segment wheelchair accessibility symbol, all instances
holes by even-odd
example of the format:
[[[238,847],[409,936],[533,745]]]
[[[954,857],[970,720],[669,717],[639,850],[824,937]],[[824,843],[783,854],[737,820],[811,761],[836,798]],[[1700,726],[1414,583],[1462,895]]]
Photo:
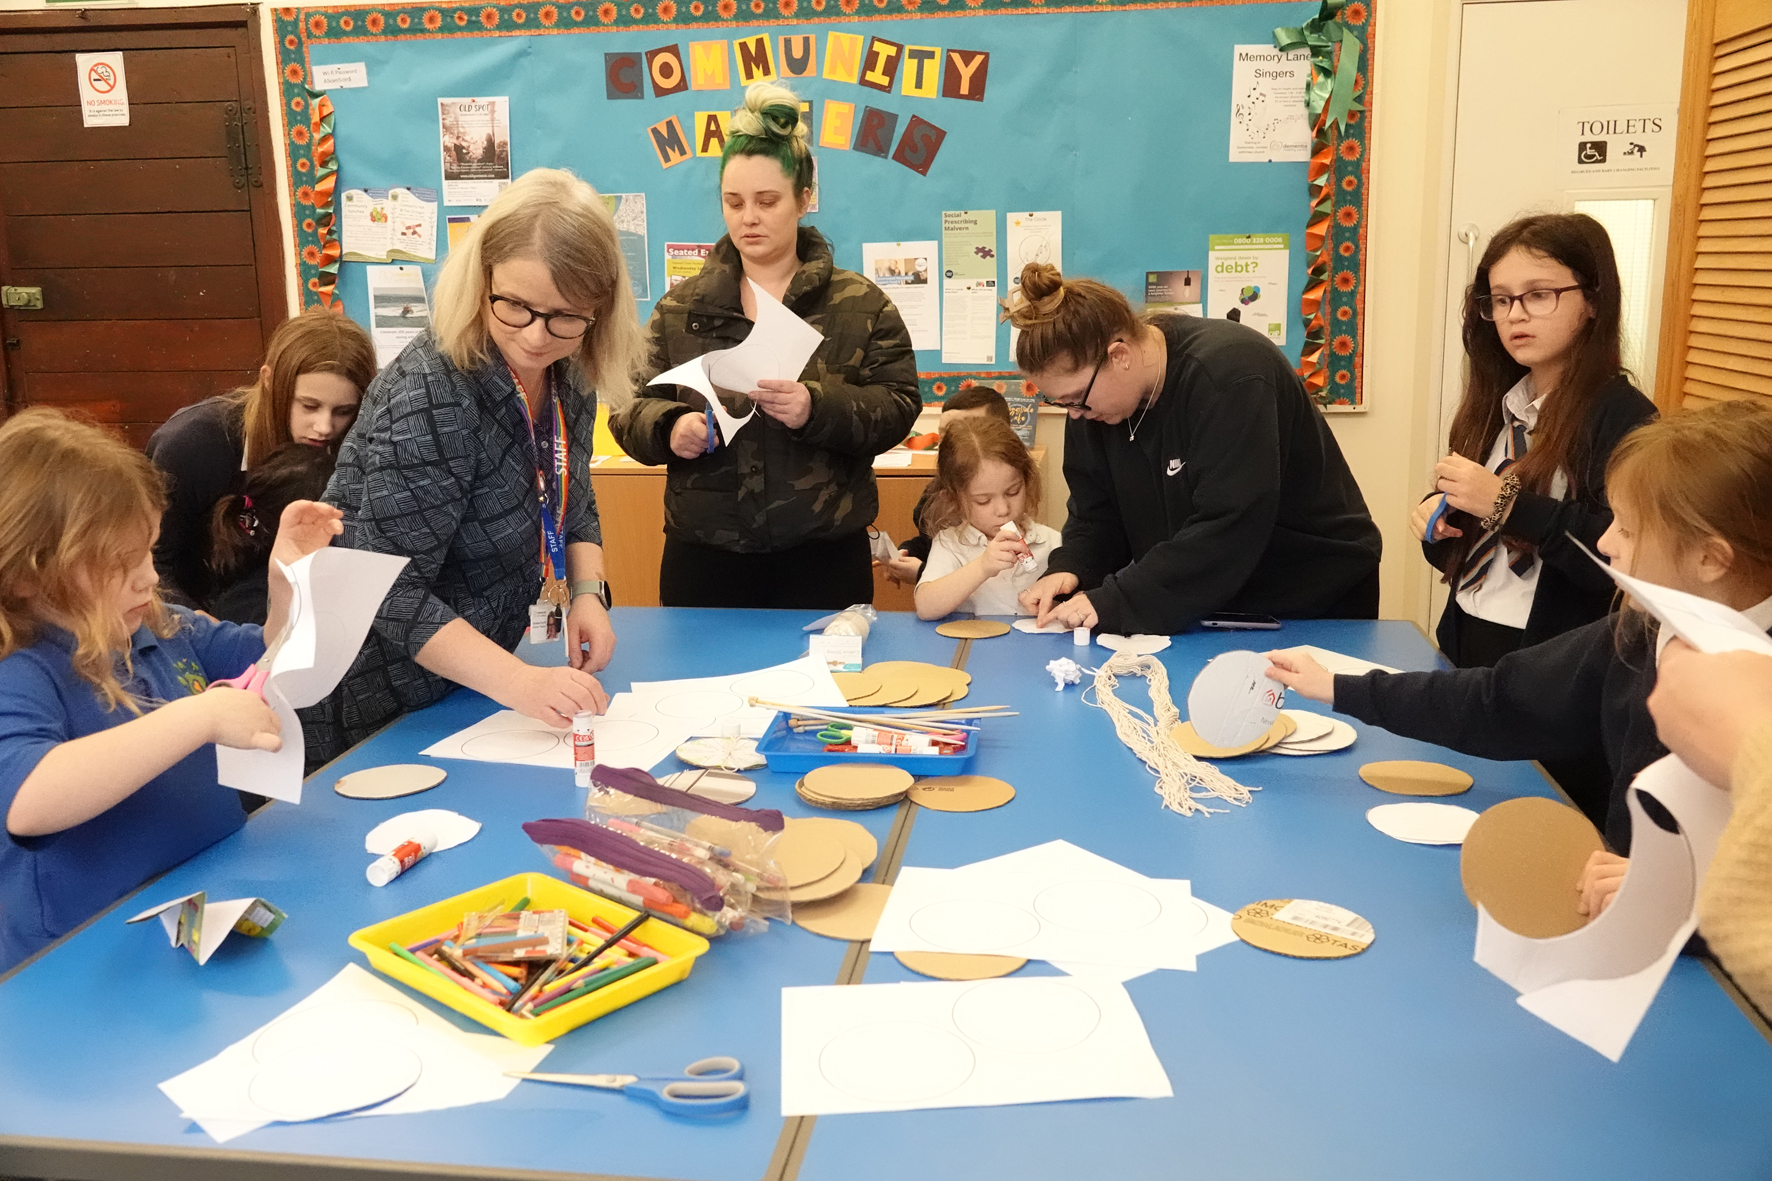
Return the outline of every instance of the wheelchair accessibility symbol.
[[[1597,164],[1607,162],[1608,141],[1602,140],[1595,141],[1579,141],[1578,146],[1578,164],[1587,165]]]

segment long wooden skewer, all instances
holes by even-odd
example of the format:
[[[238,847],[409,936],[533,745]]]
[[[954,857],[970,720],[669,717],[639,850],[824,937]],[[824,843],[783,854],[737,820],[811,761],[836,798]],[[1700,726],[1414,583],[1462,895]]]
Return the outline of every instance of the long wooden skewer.
[[[801,706],[794,706],[753,697],[747,699],[750,705],[774,709],[795,716],[849,723],[857,722],[864,716],[840,714]],[[954,733],[953,729],[927,724],[898,721],[890,723],[869,723],[873,728],[910,735],[922,735],[946,733]]]

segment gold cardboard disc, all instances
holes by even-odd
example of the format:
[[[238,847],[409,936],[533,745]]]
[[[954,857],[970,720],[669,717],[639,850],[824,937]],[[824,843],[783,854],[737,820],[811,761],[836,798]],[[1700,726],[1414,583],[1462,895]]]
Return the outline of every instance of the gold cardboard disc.
[[[1266,750],[1285,740],[1296,728],[1296,723],[1282,712],[1267,732],[1251,742],[1238,747],[1224,748],[1207,743],[1194,730],[1191,722],[1179,722],[1171,731],[1171,739],[1187,753],[1196,757],[1219,759],[1228,759]]]
[[[1604,847],[1599,833],[1582,812],[1546,797],[1523,797],[1502,802],[1481,813],[1466,835],[1460,861],[1462,885],[1473,905],[1481,904],[1498,923],[1517,934],[1533,938],[1548,938],[1578,930],[1590,920],[1577,912],[1577,883],[1590,855]]]
[[[399,764],[370,768],[348,774],[336,780],[334,791],[341,796],[357,799],[382,799],[397,798],[427,790],[444,781],[447,773],[444,768],[419,764]]]
[[[1232,931],[1244,942],[1261,949],[1296,958],[1322,959],[1343,958],[1358,954],[1369,947],[1374,936],[1370,922],[1344,909],[1321,903],[1305,902],[1303,906],[1319,913],[1295,917],[1311,922],[1282,920],[1274,916],[1295,904],[1293,899],[1278,899],[1252,903],[1239,910],[1232,918]]]
[[[879,706],[896,705],[915,694],[920,687],[918,682],[912,675],[894,671],[877,672],[865,669],[862,675],[876,677],[881,684],[878,690],[865,696],[847,699],[852,706]]]
[[[828,876],[840,867],[847,853],[846,846],[833,835],[809,829],[785,829],[769,842],[768,851],[790,888],[806,885]]]
[[[906,790],[899,790],[883,796],[860,798],[836,798],[821,795],[807,788],[804,777],[796,785],[796,792],[802,800],[815,807],[847,811],[866,811],[898,803],[906,794]]]
[[[1006,634],[1010,629],[1010,624],[999,620],[979,619],[949,621],[938,625],[936,629],[937,633],[946,637],[964,639],[978,639],[995,637]]]
[[[806,789],[814,795],[828,799],[861,801],[903,796],[915,780],[910,772],[887,764],[875,763],[842,763],[828,765],[808,771],[802,781]]]
[[[839,690],[852,705],[859,699],[878,693],[882,687],[882,681],[879,675],[863,672],[833,672],[831,675]]]
[[[815,934],[844,941],[863,941],[871,939],[891,892],[891,886],[877,883],[859,883],[831,898],[792,906],[792,922]]]
[[[864,870],[873,864],[878,854],[878,841],[866,827],[854,821],[827,817],[808,817],[804,818],[787,818],[784,825],[788,829],[803,828],[827,834],[835,838],[848,850],[854,853],[862,862]]]
[[[1466,772],[1438,763],[1408,760],[1368,763],[1359,769],[1361,779],[1377,789],[1391,793],[1414,796],[1451,796],[1469,790],[1475,780]]]
[[[843,859],[837,870],[821,879],[784,890],[760,890],[760,895],[777,899],[784,898],[792,904],[819,901],[833,897],[848,890],[859,882],[863,869],[860,858],[848,850],[844,850]]]
[[[1020,969],[1027,961],[1018,957],[913,951],[901,951],[892,953],[904,966],[919,974],[945,980],[977,980],[1006,976]]]
[[[910,798],[921,806],[945,812],[975,812],[993,809],[1008,803],[1016,795],[1014,787],[1000,779],[973,775],[926,777],[913,784],[909,791]]]

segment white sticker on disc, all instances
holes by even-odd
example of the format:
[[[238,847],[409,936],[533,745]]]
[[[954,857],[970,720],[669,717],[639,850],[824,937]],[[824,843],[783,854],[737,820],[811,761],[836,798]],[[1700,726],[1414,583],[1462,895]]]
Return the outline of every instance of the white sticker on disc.
[[[1273,914],[1273,919],[1314,930],[1356,943],[1369,944],[1375,936],[1375,930],[1370,922],[1353,912],[1339,906],[1311,900],[1298,899],[1292,901]]]

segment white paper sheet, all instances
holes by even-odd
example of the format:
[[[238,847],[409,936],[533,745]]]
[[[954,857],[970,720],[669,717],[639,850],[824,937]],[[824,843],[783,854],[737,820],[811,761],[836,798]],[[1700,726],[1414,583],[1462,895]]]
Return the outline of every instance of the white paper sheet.
[[[1461,845],[1471,827],[1478,818],[1478,812],[1462,806],[1420,802],[1412,802],[1375,806],[1367,811],[1367,820],[1377,830],[1401,842],[1429,845]]]
[[[1588,551],[1589,556],[1621,587],[1667,628],[1696,649],[1709,653],[1744,650],[1772,656],[1772,637],[1745,615],[1723,604],[1675,589],[1661,586],[1632,577],[1614,568]]]
[[[1166,649],[1172,645],[1170,636],[1145,634],[1122,635],[1111,633],[1098,633],[1095,638],[1096,645],[1117,652],[1127,652],[1136,655],[1151,655]]]
[[[915,350],[936,349],[941,347],[939,291],[936,281],[938,243],[934,241],[910,242],[863,242],[862,247],[862,272],[888,295],[904,320]]]
[[[294,710],[316,704],[334,689],[356,657],[386,593],[408,558],[331,546],[308,555],[291,566],[275,565],[292,587],[287,636],[272,664],[263,694],[281,722],[281,750],[272,752],[216,746],[219,784],[293,803],[300,803],[304,754],[303,731]]]
[[[1020,291],[1022,269],[1030,263],[1045,263],[1063,272],[1063,211],[1027,212],[1012,211],[1005,214],[1006,235],[1007,286],[1011,300]],[[1017,351],[1020,330],[1010,325],[1008,356],[1012,361]]]
[[[503,710],[421,751],[426,756],[573,770],[571,728],[555,728],[511,710]],[[611,700],[610,711],[594,720],[593,728],[597,736],[597,761],[605,765],[649,770],[694,734],[694,727],[680,723],[668,724],[640,708],[632,694],[618,694]]]
[[[758,313],[753,328],[743,343],[732,348],[712,351],[658,375],[648,385],[681,385],[700,392],[714,412],[724,445],[730,445],[737,434],[757,413],[754,407],[742,417],[732,414],[719,395],[745,400],[762,379],[797,380],[823,340],[823,336],[769,293],[751,283]]]
[[[1174,1093],[1129,995],[1119,983],[1078,978],[1035,979],[786,988],[782,992],[782,1116],[987,1106],[1111,1097],[1169,1097]]]
[[[438,193],[434,188],[390,188],[388,200],[391,237],[388,255],[389,259],[431,263],[436,258],[436,234],[439,217]]]
[[[341,1054],[366,1041],[387,1042],[419,1056],[423,1070],[416,1083],[392,1100],[357,1115],[385,1115],[437,1110],[503,1099],[520,1080],[506,1077],[504,1071],[532,1071],[554,1047],[550,1044],[526,1048],[499,1036],[464,1033],[403,992],[351,963],[331,980],[273,1021],[201,1064],[158,1085],[162,1092],[220,1143],[273,1122],[273,1115],[254,1101],[252,1086],[262,1067],[291,1053],[339,1046]]]
[[[688,724],[692,734],[719,735],[727,722],[738,722],[742,737],[761,738],[777,711],[768,707],[747,705],[747,699],[752,696],[789,705],[823,708],[845,708],[848,701],[837,686],[825,661],[810,655],[783,664],[757,670],[714,677],[631,683],[633,717],[656,715],[661,725],[673,722]]]
[[[438,852],[458,846],[473,838],[481,830],[481,823],[452,810],[444,809],[423,809],[403,813],[382,822],[365,835],[365,850],[373,855],[386,855],[405,842],[428,834],[436,839],[432,851]]]
[[[1680,950],[1696,926],[1696,899],[1730,811],[1729,794],[1703,781],[1671,754],[1638,773],[1627,796],[1633,822],[1632,857],[1624,881],[1609,907],[1580,930],[1550,939],[1531,939],[1506,930],[1479,905],[1475,961],[1522,993],[1520,1005],[1615,1062],[1620,1058]],[[1678,822],[1682,832],[1668,834],[1646,816],[1638,791],[1653,795]]]
[[[1327,671],[1335,675],[1361,675],[1375,671],[1398,674],[1401,670],[1311,645],[1302,645],[1282,651],[1301,653],[1312,657]]]

